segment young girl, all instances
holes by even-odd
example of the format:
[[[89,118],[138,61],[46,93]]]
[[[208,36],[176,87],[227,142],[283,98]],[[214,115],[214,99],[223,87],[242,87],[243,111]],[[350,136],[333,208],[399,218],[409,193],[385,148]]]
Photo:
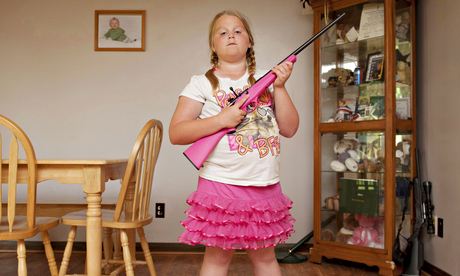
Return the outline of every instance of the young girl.
[[[186,218],[182,223],[186,231],[178,238],[181,242],[192,245],[203,244],[206,248],[201,275],[226,275],[234,249],[246,249],[253,266],[255,275],[281,275],[274,251],[275,245],[286,240],[293,231],[293,219],[289,212],[293,202],[282,193],[279,182],[280,136],[291,137],[297,132],[299,122],[298,113],[284,85],[292,72],[292,62],[285,62],[272,69],[277,76],[272,88],[264,93],[254,105],[249,106],[247,113],[239,108],[248,95],[242,96],[240,101],[233,105],[227,103],[256,81],[264,72],[255,71],[254,41],[247,21],[240,13],[233,11],[223,11],[216,15],[210,24],[209,41],[212,68],[203,75],[193,76],[180,95],[176,109],[171,121],[169,132],[171,143],[185,145],[225,128],[237,128],[235,132],[223,137],[200,170],[197,190],[186,201],[190,205]]]

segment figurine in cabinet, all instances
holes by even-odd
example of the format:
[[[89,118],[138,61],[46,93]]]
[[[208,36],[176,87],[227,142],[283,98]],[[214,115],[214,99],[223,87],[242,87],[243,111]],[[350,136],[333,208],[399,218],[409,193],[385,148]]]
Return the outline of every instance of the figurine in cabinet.
[[[359,227],[359,222],[356,220],[354,215],[349,213],[344,213],[343,216],[343,225],[338,232],[335,238],[336,241],[339,242],[347,244],[348,242],[353,236],[355,229]]]
[[[330,164],[331,170],[338,172],[344,172],[348,170],[352,172],[358,172],[358,165],[361,160],[360,154],[358,150],[358,141],[350,139],[341,139],[335,143],[334,148],[334,152],[337,156],[337,159],[332,161]]]
[[[397,61],[397,67],[396,80],[401,83],[408,84],[410,84],[410,77],[411,73],[410,71],[410,67],[407,62],[401,61]]]
[[[347,105],[345,101],[341,100],[338,105],[334,119],[335,122],[349,121],[352,118],[353,112],[352,108]]]
[[[365,246],[369,247],[378,248],[383,248],[383,221],[382,217],[378,217],[368,216],[360,214],[355,214],[355,217],[359,224],[359,225],[353,232],[353,236],[348,240],[348,244]]]
[[[339,85],[344,86],[353,85],[354,83],[354,78],[353,73],[351,70],[342,68],[336,68],[328,71],[326,75],[328,75],[328,86],[331,87],[336,87]]]
[[[410,16],[409,12],[406,11],[396,16],[395,21],[396,28],[395,26],[395,28],[396,38],[400,40],[401,41],[405,41],[409,40],[410,31]]]
[[[411,80],[411,73],[410,62],[411,58],[410,53],[406,54],[402,53],[405,51],[398,49],[396,51],[396,81],[400,83],[409,84],[410,84]]]

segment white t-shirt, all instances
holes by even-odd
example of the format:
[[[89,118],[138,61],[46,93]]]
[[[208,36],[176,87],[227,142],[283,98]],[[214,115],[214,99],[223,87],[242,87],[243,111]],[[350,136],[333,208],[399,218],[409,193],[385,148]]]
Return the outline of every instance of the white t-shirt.
[[[264,186],[279,183],[280,138],[278,125],[274,115],[272,97],[269,101],[259,98],[255,108],[248,112],[242,123],[238,125],[236,131],[223,137],[200,170],[199,175],[203,178],[228,184],[244,186]],[[214,95],[211,85],[205,75],[199,75],[193,76],[180,95],[203,103],[203,107],[199,118],[201,119],[217,115],[230,99],[234,97],[230,87],[237,93],[239,93],[250,86],[248,80],[248,72],[238,80],[219,77],[219,91]],[[264,72],[257,71],[255,75],[255,79],[259,78]],[[271,86],[269,89],[272,94],[273,90]]]

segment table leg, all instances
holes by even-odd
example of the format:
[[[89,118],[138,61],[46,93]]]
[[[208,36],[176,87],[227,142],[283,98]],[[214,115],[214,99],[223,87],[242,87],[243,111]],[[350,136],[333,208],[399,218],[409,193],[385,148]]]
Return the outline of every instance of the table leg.
[[[88,205],[87,214],[86,239],[87,245],[87,273],[91,276],[101,276],[102,247],[102,229],[101,206],[101,202],[102,200],[101,195],[104,189],[104,177],[102,176],[101,169],[96,167],[89,167],[84,169],[85,179],[85,183],[84,190],[86,194],[86,200]]]
[[[86,199],[88,204],[87,217],[86,237],[87,247],[87,261],[88,275],[101,275],[102,245],[102,236],[101,231],[102,227],[101,214],[101,195],[96,193],[94,194],[87,193],[87,197]]]

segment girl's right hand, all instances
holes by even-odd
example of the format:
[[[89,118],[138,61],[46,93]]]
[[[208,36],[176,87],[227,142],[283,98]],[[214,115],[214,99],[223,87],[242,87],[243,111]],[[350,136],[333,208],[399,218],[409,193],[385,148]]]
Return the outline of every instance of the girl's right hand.
[[[242,122],[246,114],[246,111],[240,109],[241,105],[242,106],[249,96],[250,95],[246,94],[241,97],[234,105],[225,107],[222,110],[217,116],[218,120],[221,125],[222,128],[231,128],[235,127]]]

